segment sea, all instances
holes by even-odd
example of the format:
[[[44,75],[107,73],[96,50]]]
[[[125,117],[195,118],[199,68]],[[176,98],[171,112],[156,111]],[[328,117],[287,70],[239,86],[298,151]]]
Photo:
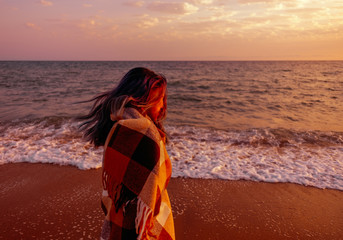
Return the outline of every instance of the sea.
[[[116,86],[123,75],[133,67],[146,67],[167,76],[168,113],[165,125],[170,139],[167,148],[173,167],[173,177],[237,180],[246,180],[268,182],[287,182],[316,187],[343,190],[343,61],[110,61],[106,62],[96,61],[0,61],[0,164],[23,162],[71,165],[83,170],[101,168],[103,148],[95,148],[84,140],[78,129],[80,123],[74,120],[76,116],[88,113],[92,103],[77,103],[89,99]]]

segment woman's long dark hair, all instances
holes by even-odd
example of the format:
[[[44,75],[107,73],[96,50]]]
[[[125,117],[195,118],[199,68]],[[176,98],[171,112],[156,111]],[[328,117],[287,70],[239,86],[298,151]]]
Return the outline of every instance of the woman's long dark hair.
[[[165,77],[146,68],[134,68],[127,72],[118,84],[118,86],[111,90],[95,97],[86,102],[94,102],[90,112],[86,115],[75,118],[78,120],[84,121],[80,126],[80,130],[84,132],[84,137],[96,146],[96,147],[104,145],[108,134],[114,123],[116,121],[121,119],[125,107],[132,107],[138,109],[141,113],[145,112],[159,101],[160,97],[150,93],[152,89],[162,88],[165,93],[163,101],[164,101],[164,106],[160,113],[158,119],[154,122],[156,126],[163,134],[165,133],[162,121],[166,115],[166,88],[167,82]]]

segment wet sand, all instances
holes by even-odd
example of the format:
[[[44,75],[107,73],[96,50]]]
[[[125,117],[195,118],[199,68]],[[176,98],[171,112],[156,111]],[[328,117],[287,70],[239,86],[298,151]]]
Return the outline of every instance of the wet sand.
[[[260,183],[247,181],[204,180],[196,179],[173,178],[168,188],[173,210],[175,222],[176,239],[281,239],[343,239],[343,191],[324,189],[326,190],[286,183]],[[103,216],[100,206],[101,180],[101,170],[80,170],[74,167],[45,164],[16,163],[0,165],[0,204],[1,220],[0,239],[99,239]]]

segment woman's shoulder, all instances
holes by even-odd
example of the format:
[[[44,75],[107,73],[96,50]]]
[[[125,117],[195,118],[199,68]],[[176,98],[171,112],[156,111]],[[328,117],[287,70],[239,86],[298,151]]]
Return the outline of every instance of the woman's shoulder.
[[[119,126],[122,126],[130,129],[152,139],[153,140],[157,143],[161,142],[161,137],[159,132],[157,128],[153,122],[149,119],[140,114],[136,109],[131,109],[132,108],[125,110],[125,111],[123,115],[123,119],[119,120],[118,123]]]

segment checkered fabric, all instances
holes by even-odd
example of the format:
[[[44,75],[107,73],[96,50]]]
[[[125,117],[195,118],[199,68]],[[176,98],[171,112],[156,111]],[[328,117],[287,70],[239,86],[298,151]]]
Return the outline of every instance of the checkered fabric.
[[[165,148],[164,142],[157,128],[151,120],[143,116],[136,110],[132,108],[127,108],[123,115],[123,119],[117,122],[113,127],[108,135],[104,150],[102,179],[103,183],[102,207],[106,216],[102,230],[101,239],[170,239],[175,239],[173,218],[168,194],[166,189],[171,176],[171,163]]]

